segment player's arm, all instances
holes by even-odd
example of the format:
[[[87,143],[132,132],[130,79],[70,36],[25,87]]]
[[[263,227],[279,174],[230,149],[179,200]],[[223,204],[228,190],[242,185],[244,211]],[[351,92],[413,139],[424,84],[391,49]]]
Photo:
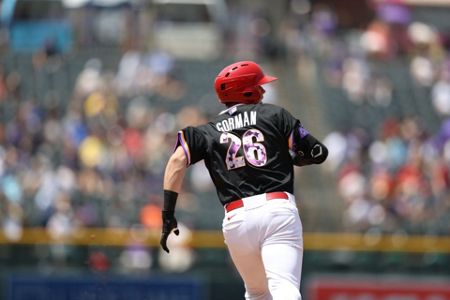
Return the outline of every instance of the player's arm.
[[[164,205],[162,213],[163,226],[162,229],[162,234],[160,242],[161,247],[168,253],[167,240],[173,229],[176,235],[178,235],[179,231],[177,227],[177,221],[174,215],[177,198],[180,191],[185,174],[188,160],[182,147],[178,146],[170,158],[168,162],[165,170],[163,187],[164,189]]]
[[[293,150],[293,161],[294,165],[298,166],[302,166],[314,164],[320,164],[325,161],[328,155],[328,151],[327,147],[310,134],[307,135],[297,140]]]
[[[309,131],[305,129],[301,123],[297,121],[291,133],[289,140],[289,146],[294,165],[298,166],[302,166],[314,164],[320,164],[325,161],[328,155],[328,149],[322,143],[309,133]]]
[[[288,140],[289,151],[294,165],[298,166],[302,166],[314,164],[319,164],[325,161],[328,155],[328,149],[305,129],[300,121],[294,117],[289,112],[284,109],[279,110],[275,119],[281,132]]]
[[[169,190],[178,193],[180,192],[185,173],[187,166],[187,158],[183,149],[181,146],[178,146],[170,158],[168,162],[165,170],[164,179],[164,185],[163,183],[164,190]]]

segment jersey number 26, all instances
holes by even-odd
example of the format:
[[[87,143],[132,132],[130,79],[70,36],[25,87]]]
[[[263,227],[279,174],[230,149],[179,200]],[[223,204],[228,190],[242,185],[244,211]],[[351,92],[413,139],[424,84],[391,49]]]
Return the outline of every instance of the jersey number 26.
[[[242,139],[234,134],[227,132],[222,133],[220,137],[220,143],[223,144],[230,143],[225,160],[228,170],[236,169],[245,166],[247,162],[256,167],[260,167],[265,165],[267,161],[266,149],[264,145],[259,142],[264,142],[264,136],[261,131],[254,129],[249,129],[243,134]],[[243,150],[244,156],[238,156],[238,152],[243,145]]]

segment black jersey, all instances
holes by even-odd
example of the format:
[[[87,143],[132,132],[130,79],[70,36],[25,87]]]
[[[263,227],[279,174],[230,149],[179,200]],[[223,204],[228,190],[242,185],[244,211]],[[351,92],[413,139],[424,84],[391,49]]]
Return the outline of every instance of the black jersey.
[[[237,199],[267,192],[282,191],[293,193],[293,164],[290,152],[295,137],[302,138],[309,134],[302,126],[300,122],[284,109],[275,105],[259,103],[260,104],[239,104],[222,112],[207,124],[196,127],[188,127],[181,130],[178,134],[177,146],[182,146],[188,159],[188,166],[203,159],[217,190],[220,201],[224,204]],[[297,134],[293,134],[294,130]]]

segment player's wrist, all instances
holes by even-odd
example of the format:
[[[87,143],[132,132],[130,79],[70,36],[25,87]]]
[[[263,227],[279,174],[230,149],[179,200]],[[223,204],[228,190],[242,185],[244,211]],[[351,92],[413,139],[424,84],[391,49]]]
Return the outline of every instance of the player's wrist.
[[[177,200],[178,196],[178,193],[170,190],[164,190],[164,200],[163,213],[163,217],[173,217]]]
[[[167,222],[169,222],[175,218],[174,213],[175,215],[175,211],[169,211],[163,210],[162,212],[162,216],[163,222],[169,221]]]

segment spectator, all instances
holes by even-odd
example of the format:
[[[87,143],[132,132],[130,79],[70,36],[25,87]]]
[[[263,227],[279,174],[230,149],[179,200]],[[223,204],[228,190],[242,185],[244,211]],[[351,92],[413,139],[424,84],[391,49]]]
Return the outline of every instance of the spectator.
[[[440,73],[439,79],[434,85],[432,89],[432,104],[437,113],[442,116],[446,117],[450,116],[450,65],[448,62],[449,67],[443,67]]]

